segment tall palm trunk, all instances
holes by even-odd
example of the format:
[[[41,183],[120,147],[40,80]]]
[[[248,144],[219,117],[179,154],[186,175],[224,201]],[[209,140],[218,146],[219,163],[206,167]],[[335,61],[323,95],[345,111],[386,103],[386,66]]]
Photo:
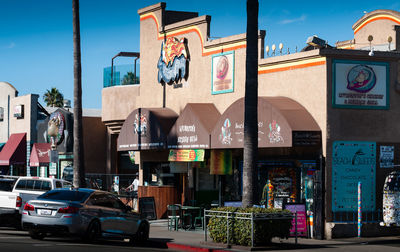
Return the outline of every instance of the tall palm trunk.
[[[247,0],[247,25],[246,38],[247,42],[246,51],[246,71],[245,94],[244,130],[243,177],[243,190],[242,205],[246,207],[251,206],[256,203],[257,189],[257,166],[258,132],[258,119],[257,115],[258,101],[258,7],[258,0]]]
[[[73,22],[73,33],[74,55],[74,110],[74,125],[73,129],[74,141],[73,149],[74,159],[74,176],[73,183],[75,187],[85,187],[85,173],[84,164],[83,141],[82,118],[82,98],[81,75],[81,59],[80,36],[79,6],[79,0],[72,0]]]

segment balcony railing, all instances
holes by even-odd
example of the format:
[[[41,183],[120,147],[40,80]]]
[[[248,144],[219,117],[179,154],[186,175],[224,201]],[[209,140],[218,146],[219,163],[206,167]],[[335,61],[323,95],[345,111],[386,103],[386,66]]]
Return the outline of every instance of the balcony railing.
[[[103,73],[103,88],[107,87],[123,85],[137,85],[140,83],[140,79],[138,75],[139,70],[137,68],[135,72],[135,69],[134,64],[129,64],[125,65],[114,65],[113,67],[113,71],[111,71],[111,67],[108,67],[104,68]],[[111,82],[111,73],[113,75],[113,79]]]

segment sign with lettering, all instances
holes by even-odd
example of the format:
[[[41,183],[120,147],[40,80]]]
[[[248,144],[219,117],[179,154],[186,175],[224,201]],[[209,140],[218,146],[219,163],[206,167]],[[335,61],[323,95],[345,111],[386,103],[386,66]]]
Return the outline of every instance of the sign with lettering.
[[[212,94],[218,94],[232,92],[234,91],[234,52],[236,51],[231,51],[212,56]]]
[[[177,150],[170,150],[168,161],[183,162],[200,161],[204,161],[204,149],[186,150],[181,149]]]
[[[336,212],[357,211],[358,182],[361,182],[363,186],[362,191],[362,207],[363,211],[375,211],[375,188],[376,152],[376,142],[360,142],[336,141],[333,143],[332,164],[332,211]]]
[[[333,60],[332,70],[333,68],[333,106],[343,108],[370,109],[389,109],[389,63],[383,62],[356,61],[342,60]]]
[[[307,219],[306,208],[305,204],[289,203],[288,203],[284,205],[284,209],[291,211],[293,214],[292,226],[290,230],[290,235],[295,237],[296,233],[296,228],[297,230],[297,236],[300,236],[307,237]],[[297,217],[296,218],[295,213],[297,213]]]
[[[380,159],[379,157],[380,164],[380,168],[393,168],[394,166],[394,146],[380,146]]]

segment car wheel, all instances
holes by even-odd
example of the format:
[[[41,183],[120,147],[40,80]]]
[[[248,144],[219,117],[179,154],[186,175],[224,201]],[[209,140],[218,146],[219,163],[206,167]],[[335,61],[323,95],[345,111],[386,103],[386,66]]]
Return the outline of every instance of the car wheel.
[[[146,242],[149,238],[149,229],[148,225],[142,224],[141,224],[135,236],[130,239],[130,242],[134,244],[142,244]]]
[[[46,236],[46,233],[38,230],[30,229],[29,232],[30,237],[33,239],[41,240],[45,238],[44,237]]]
[[[101,233],[101,229],[99,221],[95,220],[90,223],[88,228],[84,237],[85,241],[90,242],[94,242],[100,237]]]

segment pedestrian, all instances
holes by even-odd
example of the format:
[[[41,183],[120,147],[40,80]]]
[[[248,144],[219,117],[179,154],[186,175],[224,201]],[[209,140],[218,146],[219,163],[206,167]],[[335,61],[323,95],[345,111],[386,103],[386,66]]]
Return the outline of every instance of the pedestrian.
[[[131,185],[130,185],[125,189],[127,192],[131,192],[131,195],[133,199],[133,208],[136,212],[137,210],[137,201],[138,195],[139,177],[137,172],[135,175],[135,178]]]

